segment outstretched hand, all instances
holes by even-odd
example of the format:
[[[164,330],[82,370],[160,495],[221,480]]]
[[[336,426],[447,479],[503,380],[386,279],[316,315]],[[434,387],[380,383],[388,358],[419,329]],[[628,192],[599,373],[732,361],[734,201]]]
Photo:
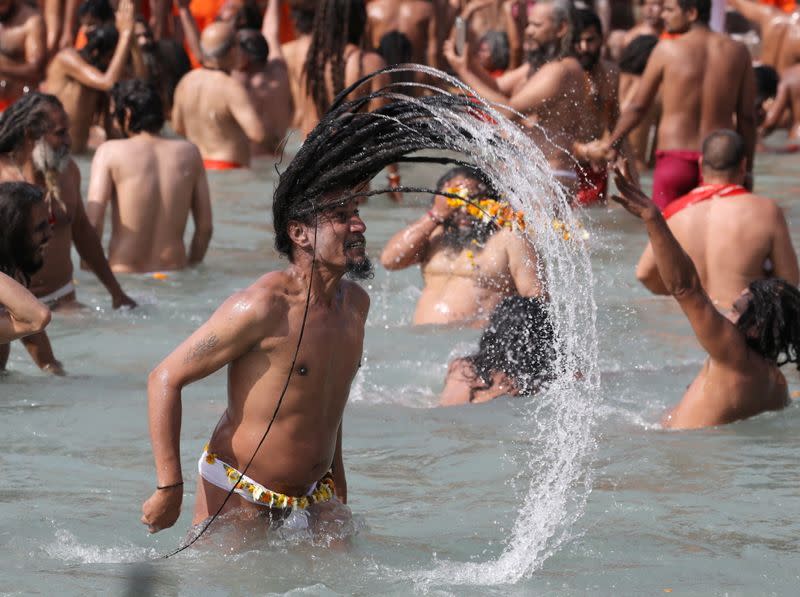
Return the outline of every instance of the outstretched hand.
[[[638,184],[633,181],[630,175],[627,162],[623,162],[614,167],[614,180],[620,195],[612,195],[612,199],[622,205],[627,211],[636,216],[643,219],[648,216],[658,214],[658,209],[652,201],[641,189]]]
[[[115,18],[116,27],[119,32],[129,32],[133,30],[135,19],[135,8],[132,0],[120,0],[116,13]]]

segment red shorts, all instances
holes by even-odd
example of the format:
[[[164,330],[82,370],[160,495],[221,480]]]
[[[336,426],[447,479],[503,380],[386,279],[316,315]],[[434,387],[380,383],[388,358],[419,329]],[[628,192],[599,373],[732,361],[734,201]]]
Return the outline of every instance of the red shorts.
[[[8,99],[2,98],[0,98],[0,115],[12,105],[13,101]]]
[[[653,178],[653,202],[662,210],[672,201],[688,193],[702,183],[699,161],[701,152],[682,150],[657,150]]]

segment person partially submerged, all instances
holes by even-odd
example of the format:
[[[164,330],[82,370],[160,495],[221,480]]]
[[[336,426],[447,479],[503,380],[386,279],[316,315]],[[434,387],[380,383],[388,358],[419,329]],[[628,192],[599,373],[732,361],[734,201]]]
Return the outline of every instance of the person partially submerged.
[[[644,220],[660,276],[668,292],[675,298],[689,320],[698,340],[708,355],[703,367],[686,391],[680,403],[665,416],[662,422],[665,428],[692,429],[730,423],[768,411],[783,409],[789,402],[787,383],[779,368],[788,363],[800,364],[798,360],[800,347],[800,291],[784,280],[776,278],[752,281],[734,303],[731,311],[726,316],[719,312],[704,290],[696,268],[673,235],[660,211],[647,196],[617,168],[615,181],[620,194],[612,198],[632,214]]]
[[[554,334],[545,303],[538,297],[509,296],[501,301],[492,314],[488,325],[480,338],[478,351],[465,357],[456,359],[450,363],[439,405],[446,406],[468,403],[486,402],[503,395],[515,396],[533,394],[553,376],[553,361],[555,357]]]
[[[152,533],[174,525],[181,511],[183,478],[180,457],[181,395],[183,387],[227,366],[228,405],[199,460],[194,524],[207,520],[200,533],[220,514],[229,514],[224,521],[257,519],[268,525],[281,524],[292,516],[292,527],[319,530],[318,522],[347,521],[347,488],[342,447],[342,418],[352,382],[360,365],[369,297],[359,285],[344,279],[345,274],[367,277],[372,269],[366,254],[365,226],[356,204],[362,195],[389,192],[389,188],[365,192],[365,184],[390,163],[450,159],[418,156],[421,149],[457,151],[464,139],[442,133],[433,126],[433,110],[457,112],[462,119],[475,107],[469,98],[452,95],[412,99],[404,95],[372,112],[366,110],[370,97],[344,102],[353,87],[343,92],[282,173],[272,202],[276,250],[290,261],[285,269],[267,273],[245,290],[235,293],[195,332],[153,370],[148,379],[149,422],[156,468],[156,490],[142,506],[142,521]],[[358,83],[371,85],[370,76]]]

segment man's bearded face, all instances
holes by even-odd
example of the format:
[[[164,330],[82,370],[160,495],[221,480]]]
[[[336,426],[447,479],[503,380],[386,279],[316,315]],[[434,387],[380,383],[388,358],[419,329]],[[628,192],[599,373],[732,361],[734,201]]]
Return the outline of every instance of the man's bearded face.
[[[590,27],[581,33],[575,48],[578,59],[585,71],[591,71],[595,66],[600,58],[602,47],[602,37],[595,27]]]
[[[38,172],[42,173],[55,172],[63,172],[67,165],[70,157],[69,146],[63,145],[57,148],[50,145],[44,138],[40,138],[35,143],[32,153],[32,158],[34,166]]]

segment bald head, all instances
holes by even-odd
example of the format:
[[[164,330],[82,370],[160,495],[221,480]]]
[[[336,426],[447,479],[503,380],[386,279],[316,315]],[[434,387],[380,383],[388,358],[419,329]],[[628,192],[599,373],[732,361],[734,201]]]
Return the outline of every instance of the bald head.
[[[714,132],[707,136],[703,143],[702,150],[702,162],[704,177],[706,173],[721,175],[719,174],[734,175],[739,172],[746,157],[746,147],[743,138],[735,131],[723,129]]]
[[[224,57],[233,47],[235,40],[235,31],[232,25],[226,22],[215,22],[206,27],[202,33],[200,43],[203,54],[207,59],[218,60]]]

